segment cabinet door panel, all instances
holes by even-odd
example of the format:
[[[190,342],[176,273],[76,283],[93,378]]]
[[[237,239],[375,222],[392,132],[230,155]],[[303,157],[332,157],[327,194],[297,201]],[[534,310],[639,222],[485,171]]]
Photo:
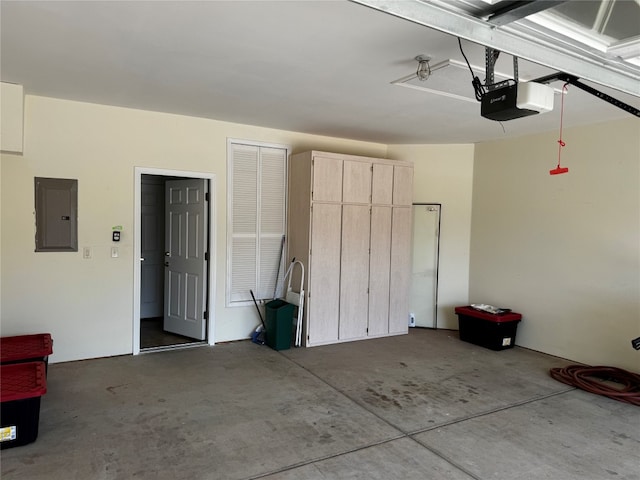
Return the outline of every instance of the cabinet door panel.
[[[308,289],[310,297],[308,303],[307,326],[308,339],[310,344],[325,343],[338,340],[340,285],[340,256],[341,234],[341,206],[332,204],[314,204],[312,212],[311,247],[309,279]]]
[[[385,164],[373,164],[372,193],[372,203],[377,204],[384,204],[389,205],[392,203],[393,185],[393,166]]]
[[[368,296],[370,220],[369,207],[361,205],[343,205],[341,265],[340,314],[339,336],[340,340],[362,338],[367,335],[368,315]]]
[[[369,203],[371,194],[371,163],[366,162],[345,160],[343,167],[343,203]]]
[[[394,166],[393,195],[393,205],[411,206],[413,201],[412,197],[413,193],[413,167],[398,166]]]
[[[409,298],[411,257],[411,231],[412,211],[410,207],[394,207],[392,215],[391,258],[390,287],[390,300],[389,333],[406,333],[408,329]]]
[[[338,202],[342,202],[342,180],[343,176],[342,172],[343,164],[342,160],[333,158],[315,156],[313,160],[313,185],[312,196],[314,201]]]
[[[386,334],[389,330],[389,296],[390,274],[391,229],[392,207],[373,206],[371,216],[371,243],[369,283],[369,320],[368,335],[372,336]]]

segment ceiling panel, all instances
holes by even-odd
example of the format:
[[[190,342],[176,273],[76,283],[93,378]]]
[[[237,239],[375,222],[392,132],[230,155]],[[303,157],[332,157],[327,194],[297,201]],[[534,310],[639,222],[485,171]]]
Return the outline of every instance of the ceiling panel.
[[[0,73],[2,81],[22,84],[28,94],[179,114],[314,134],[384,143],[470,143],[557,129],[559,111],[498,124],[480,117],[480,104],[430,91],[448,92],[468,99],[473,93],[470,73],[459,66],[464,63],[456,37],[349,1],[315,1],[293,2],[269,1],[161,2],[59,1],[0,2]],[[625,118],[629,115],[584,93],[569,90],[564,124],[568,126]],[[424,85],[409,80],[414,88],[399,88],[391,82],[415,73],[419,53],[433,58],[432,66],[447,61],[448,65],[434,71]],[[520,75],[523,79],[546,75],[554,71],[533,62],[520,61]],[[474,42],[462,42],[471,63],[482,70],[485,49]],[[503,54],[495,70],[511,76],[511,57]]]

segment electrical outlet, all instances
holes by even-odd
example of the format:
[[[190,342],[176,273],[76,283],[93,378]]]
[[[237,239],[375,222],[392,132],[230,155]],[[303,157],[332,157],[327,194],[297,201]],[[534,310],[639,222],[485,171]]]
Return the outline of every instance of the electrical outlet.
[[[414,313],[410,313],[409,316],[409,327],[415,327],[415,317]]]

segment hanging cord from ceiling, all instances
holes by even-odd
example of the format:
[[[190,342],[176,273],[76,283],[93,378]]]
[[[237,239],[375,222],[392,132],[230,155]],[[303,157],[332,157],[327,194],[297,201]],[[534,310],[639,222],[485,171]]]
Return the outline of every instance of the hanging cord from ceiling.
[[[458,42],[461,54],[465,60],[471,74],[472,78],[472,84],[474,89],[475,97],[477,101],[481,101],[486,91],[484,86],[478,77],[474,73],[468,60],[462,48],[461,40],[458,36]]]
[[[486,72],[487,77],[484,84],[477,75],[475,75],[468,59],[463,49],[460,37],[458,37],[458,42],[460,51],[468,67],[472,77],[472,84],[476,100],[480,102],[489,89],[490,90],[508,85],[513,85],[517,83],[517,58],[514,56],[514,69],[515,79],[508,79],[498,82],[494,82],[494,66],[500,54],[500,51],[493,49],[485,48]]]
[[[638,406],[640,406],[640,375],[616,367],[598,366],[571,365],[564,367],[550,368],[550,376],[556,380],[571,386],[574,386],[588,392],[605,396],[612,399]]]
[[[565,83],[562,88],[561,99],[560,124],[558,144],[558,160],[557,167],[549,171],[550,175],[554,175],[566,173],[570,170],[566,167],[561,167],[561,158],[562,148],[566,146],[566,143],[562,140],[563,124],[564,102],[565,96],[568,90],[568,83]]]
[[[458,37],[458,42],[460,51],[468,67],[472,77],[472,87],[473,85],[476,100],[480,102],[482,99],[486,92],[485,85],[483,85],[479,78],[475,75],[471,66],[463,50],[460,37]],[[492,60],[494,63],[497,58],[499,54],[499,51],[495,51],[490,55],[495,56]],[[504,134],[506,132],[505,128],[502,122],[498,122],[502,128]],[[494,86],[493,82],[490,86]]]

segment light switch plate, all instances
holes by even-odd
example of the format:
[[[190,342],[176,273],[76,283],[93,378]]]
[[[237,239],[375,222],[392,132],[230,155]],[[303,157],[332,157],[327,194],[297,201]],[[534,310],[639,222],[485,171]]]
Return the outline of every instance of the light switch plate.
[[[114,258],[118,258],[119,256],[119,254],[118,247],[112,247],[111,250],[111,257]]]

